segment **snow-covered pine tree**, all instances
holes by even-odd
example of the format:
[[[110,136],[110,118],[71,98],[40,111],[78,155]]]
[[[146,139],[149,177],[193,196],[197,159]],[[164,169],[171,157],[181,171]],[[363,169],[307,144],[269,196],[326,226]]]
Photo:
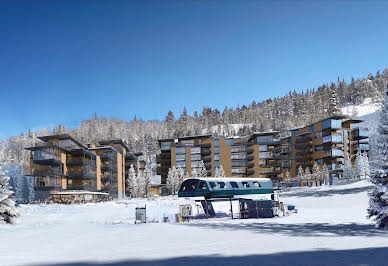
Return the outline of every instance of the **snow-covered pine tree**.
[[[225,173],[222,165],[219,166],[221,167],[217,167],[215,171],[215,177],[225,177]]]
[[[130,196],[132,197],[135,197],[135,187],[136,177],[137,179],[136,174],[133,164],[131,164],[128,173],[128,178],[126,184],[126,189],[129,194],[130,192]]]
[[[143,193],[143,195],[147,198],[148,198],[151,187],[151,179],[152,173],[151,164],[149,158],[147,158],[145,168],[143,175],[143,180],[142,184],[143,188],[142,187]]]
[[[377,129],[376,140],[372,143],[375,143],[373,149],[372,171],[370,179],[374,186],[374,190],[370,194],[368,213],[369,217],[373,217],[376,222],[376,227],[388,229],[388,89],[386,89],[385,103],[380,114],[379,124]]]
[[[176,170],[176,177],[177,185],[176,183],[177,191],[178,191],[182,183],[185,178],[185,173],[182,167],[178,167]]]
[[[170,190],[172,194],[176,194],[177,189],[177,171],[175,166],[173,166],[173,167],[169,169],[167,181],[167,185]]]
[[[365,177],[365,171],[363,163],[363,157],[360,150],[359,150],[356,155],[354,166],[354,178],[358,178],[360,179]]]
[[[330,115],[334,115],[339,113],[339,103],[337,94],[336,87],[334,83],[332,83],[330,87],[330,94],[331,94],[329,110]]]
[[[17,217],[20,215],[15,206],[15,203],[10,197],[13,193],[8,186],[9,179],[10,179],[6,172],[3,171],[1,164],[0,167],[0,221],[4,221],[4,222],[12,224],[16,222],[17,221]]]
[[[299,166],[297,175],[296,177],[297,181],[302,182],[304,180],[305,176],[304,171],[302,166]]]
[[[319,181],[321,173],[320,172],[321,170],[319,164],[315,161],[313,165],[312,172],[312,180],[314,180],[317,187],[319,185]]]
[[[196,168],[192,168],[191,171],[191,177],[194,178],[198,178],[199,176],[197,171]]]
[[[199,175],[200,178],[206,178],[207,176],[207,170],[205,165],[203,161],[201,161],[201,167]]]
[[[348,154],[345,160],[345,162],[343,166],[342,165],[343,169],[343,178],[347,179],[351,179],[353,176],[353,169],[352,164],[350,159],[349,154]]]
[[[289,183],[287,184],[291,183],[291,176],[289,171],[288,168],[285,174],[285,179],[286,183]]]
[[[362,153],[363,157],[363,166],[365,173],[365,177],[368,178],[370,177],[370,167],[369,158],[367,152],[363,152],[365,153]]]
[[[304,173],[305,179],[307,181],[307,185],[310,186],[311,184],[312,176],[309,168],[307,166]]]
[[[25,178],[24,171],[22,166],[18,164],[9,162],[3,165],[3,171],[5,171],[10,178],[9,184],[11,188],[14,192],[14,198],[17,203],[21,203],[27,200],[27,196],[25,192],[27,188],[25,186]]]
[[[328,183],[329,177],[329,171],[328,167],[326,163],[324,163],[321,167],[321,177],[320,179],[321,183],[326,183],[324,184]]]

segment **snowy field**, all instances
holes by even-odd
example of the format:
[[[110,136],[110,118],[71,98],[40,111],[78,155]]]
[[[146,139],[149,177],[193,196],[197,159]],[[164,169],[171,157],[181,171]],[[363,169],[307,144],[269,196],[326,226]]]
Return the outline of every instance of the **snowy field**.
[[[370,220],[365,217],[368,204],[367,192],[371,187],[367,181],[360,181],[355,183],[331,187],[307,188],[280,194],[281,200],[287,203],[296,205],[298,212],[289,216],[267,219],[232,220],[228,217],[196,220],[189,223],[161,223],[162,216],[176,213],[180,204],[190,202],[172,197],[158,198],[150,200],[129,200],[124,203],[112,202],[96,204],[74,205],[28,205],[20,206],[21,218],[16,226],[0,224],[0,265],[17,265],[21,264],[44,265],[58,264],[65,265],[197,265],[203,264],[214,265],[388,265],[388,232],[376,230]],[[134,224],[135,207],[147,205],[147,214],[154,223],[144,224]],[[215,209],[226,214],[230,211],[228,204],[216,204]]]

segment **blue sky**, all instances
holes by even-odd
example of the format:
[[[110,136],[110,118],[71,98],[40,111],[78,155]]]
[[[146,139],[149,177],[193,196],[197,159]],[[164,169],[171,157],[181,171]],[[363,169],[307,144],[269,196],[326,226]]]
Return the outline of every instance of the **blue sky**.
[[[291,89],[299,91],[341,78],[362,77],[388,67],[387,45],[388,5],[381,2],[310,2],[207,1],[8,1],[2,0],[0,6],[0,139],[28,130],[58,124],[77,126],[79,122],[95,113],[108,117],[116,117],[129,120],[136,116],[145,120],[163,119],[170,109],[178,116],[186,105],[189,112],[200,111],[206,106],[222,109],[226,106],[236,106],[284,95]]]

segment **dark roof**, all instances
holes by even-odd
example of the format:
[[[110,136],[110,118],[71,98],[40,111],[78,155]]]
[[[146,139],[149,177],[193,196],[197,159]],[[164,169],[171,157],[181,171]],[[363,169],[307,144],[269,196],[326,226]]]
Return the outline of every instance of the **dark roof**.
[[[57,134],[59,135],[55,135],[41,136],[37,138],[39,139],[46,142],[55,139],[63,140],[66,139],[70,139],[77,144],[82,147],[86,149],[88,148],[83,144],[81,143],[70,135],[68,134]]]
[[[123,140],[119,139],[115,139],[111,140],[104,140],[97,142],[101,145],[118,144],[122,146],[127,150],[125,151],[129,151],[129,148]]]
[[[96,146],[98,147],[90,148],[88,149],[91,150],[104,150],[109,149],[114,151],[117,152],[112,146]]]
[[[39,150],[45,148],[49,148],[54,147],[64,151],[65,151],[67,150],[59,146],[54,143],[48,142],[44,142],[46,143],[42,143],[35,145],[37,146],[29,147],[24,148],[27,150],[34,151]]]
[[[256,132],[250,135],[249,140],[252,140],[259,136],[265,136],[278,134],[281,132],[277,131],[272,131],[268,132]]]
[[[351,123],[359,123],[363,122],[363,120],[357,119],[348,119],[342,122],[344,123],[348,122]]]

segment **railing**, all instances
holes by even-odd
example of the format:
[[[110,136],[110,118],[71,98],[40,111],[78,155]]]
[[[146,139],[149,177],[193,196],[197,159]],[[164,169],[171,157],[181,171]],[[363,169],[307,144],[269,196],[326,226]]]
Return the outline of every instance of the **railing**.
[[[58,175],[62,175],[62,171],[59,169],[55,169],[39,170],[35,170],[34,168],[33,173],[33,175],[36,176],[45,176]]]

